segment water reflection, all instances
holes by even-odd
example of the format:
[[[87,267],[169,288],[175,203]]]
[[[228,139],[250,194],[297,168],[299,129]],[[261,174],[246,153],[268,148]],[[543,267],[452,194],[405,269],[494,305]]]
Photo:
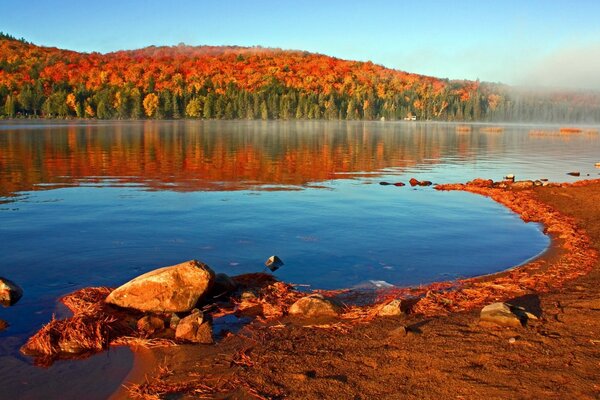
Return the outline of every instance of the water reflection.
[[[115,184],[132,183],[145,185],[152,189],[189,190],[234,190],[273,185],[301,185],[328,180],[341,175],[347,178],[391,168],[404,168],[422,164],[435,164],[443,160],[454,162],[470,159],[503,146],[503,135],[455,135],[453,126],[438,124],[411,124],[292,122],[201,122],[188,121],[170,122],[146,121],[138,122],[79,124],[5,126],[0,135],[0,194],[6,196],[14,192],[51,187],[94,182],[107,178],[116,178]]]

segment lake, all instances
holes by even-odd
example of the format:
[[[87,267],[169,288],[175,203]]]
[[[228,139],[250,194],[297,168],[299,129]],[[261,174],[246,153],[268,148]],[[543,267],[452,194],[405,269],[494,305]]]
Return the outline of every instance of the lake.
[[[380,186],[381,181],[408,183],[410,177],[439,183],[462,182],[478,177],[498,179],[512,172],[519,180],[545,178],[555,181],[570,181],[599,176],[594,164],[600,160],[600,137],[593,131],[574,135],[530,134],[530,130],[559,131],[557,126],[503,125],[504,132],[490,132],[485,125],[471,125],[471,132],[458,132],[455,124],[410,122],[231,121],[16,122],[0,121],[0,274],[22,285],[25,295],[15,307],[0,309],[0,318],[9,322],[11,327],[0,333],[0,385],[24,398],[65,390],[60,382],[111,371],[107,392],[121,381],[131,362],[130,352],[116,349],[82,361],[60,361],[48,370],[30,366],[30,360],[18,355],[18,348],[55,313],[65,315],[57,298],[84,286],[116,286],[146,271],[194,258],[207,263],[217,271],[232,274],[263,271],[265,259],[276,253],[286,264],[276,272],[277,278],[309,288],[373,287],[379,285],[406,286],[493,273],[522,263],[544,251],[550,242],[537,224],[526,224],[502,206],[486,198],[463,192],[436,192],[432,187]],[[87,392],[85,379],[80,388],[70,388],[72,398]],[[569,171],[581,171],[580,179],[566,175]]]

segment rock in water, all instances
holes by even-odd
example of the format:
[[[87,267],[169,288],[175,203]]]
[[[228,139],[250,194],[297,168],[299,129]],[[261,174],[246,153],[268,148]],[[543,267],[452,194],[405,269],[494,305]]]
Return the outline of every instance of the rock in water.
[[[265,262],[265,266],[270,270],[273,272],[280,268],[280,267],[284,265],[283,261],[277,256],[273,255]]]
[[[489,323],[502,326],[515,327],[522,327],[522,322],[519,316],[512,312],[511,307],[507,304],[499,302],[497,303],[493,303],[484,307],[481,311],[480,315],[480,319],[482,322]]]
[[[417,179],[413,178],[412,177],[409,181],[410,185],[414,187],[415,186],[419,184],[420,183]]]
[[[186,312],[192,310],[198,302],[211,287],[215,278],[215,274],[209,266],[195,260],[191,260],[177,265],[160,268],[137,277],[111,292],[106,299],[107,303],[126,308],[130,308],[146,312]]]
[[[401,187],[405,186],[406,185],[402,182],[396,182],[395,184],[394,182],[394,186]]]
[[[8,327],[8,323],[6,321],[2,320],[0,320],[0,331],[2,331]]]
[[[314,294],[302,298],[296,301],[289,309],[289,314],[298,316],[309,317],[338,316],[342,310],[338,305],[319,294]]]
[[[386,304],[382,307],[380,309],[377,314],[377,315],[381,317],[396,316],[402,315],[403,313],[401,309],[401,300],[395,299]]]
[[[183,340],[194,343],[207,344],[211,344],[214,342],[212,334],[212,325],[209,320],[204,320],[204,314],[198,310],[194,310],[190,315],[180,320],[176,328],[175,337],[180,340]]]
[[[572,176],[576,177],[578,177],[582,174],[581,173],[576,171],[574,172],[570,172],[566,174]]]
[[[23,291],[18,285],[6,278],[0,277],[0,304],[7,306],[13,305],[22,297]]]

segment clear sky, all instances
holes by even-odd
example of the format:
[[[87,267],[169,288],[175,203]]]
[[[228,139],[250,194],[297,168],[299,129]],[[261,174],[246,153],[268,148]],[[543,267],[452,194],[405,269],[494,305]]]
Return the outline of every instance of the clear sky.
[[[0,30],[39,44],[82,51],[96,51],[105,52],[156,45],[174,45],[180,42],[193,45],[258,45],[312,51],[347,59],[368,60],[393,68],[424,74],[455,79],[477,79],[515,84],[600,89],[600,1],[592,0],[449,1],[315,0],[216,0],[208,1],[196,0],[108,0],[96,1],[74,0],[32,0],[26,1],[0,0]]]

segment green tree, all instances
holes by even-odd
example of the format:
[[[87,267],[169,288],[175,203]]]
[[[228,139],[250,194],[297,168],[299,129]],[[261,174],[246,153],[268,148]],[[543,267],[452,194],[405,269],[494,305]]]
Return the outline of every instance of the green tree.
[[[7,95],[6,100],[4,106],[4,114],[10,118],[14,118],[16,111],[16,107],[14,98],[10,95],[11,94]]]
[[[198,98],[194,98],[189,101],[187,106],[186,107],[186,115],[191,118],[199,118],[201,115],[202,108],[200,100]]]

